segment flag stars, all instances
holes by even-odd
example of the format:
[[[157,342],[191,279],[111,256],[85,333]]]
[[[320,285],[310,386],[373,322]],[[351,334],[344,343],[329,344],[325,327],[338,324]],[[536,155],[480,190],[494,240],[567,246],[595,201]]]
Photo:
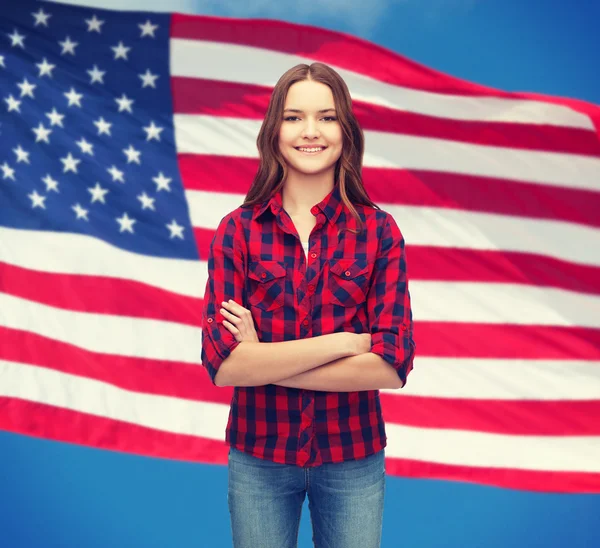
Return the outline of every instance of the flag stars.
[[[128,148],[127,149],[123,149],[123,153],[127,156],[127,162],[128,164],[134,162],[138,164],[139,165],[141,165],[140,157],[141,153],[141,151],[134,149],[134,147],[130,144]]]
[[[71,172],[78,174],[77,167],[81,160],[74,157],[70,153],[64,158],[60,158],[60,160],[63,164],[63,173]]]
[[[52,132],[52,130],[47,128],[40,122],[39,126],[36,128],[32,128],[32,131],[36,134],[36,138],[35,142],[45,141],[44,142],[49,144],[49,136]]]
[[[98,120],[93,122],[96,126],[98,129],[98,135],[100,135],[105,134],[111,136],[110,129],[112,125],[113,124],[106,121],[101,116]]]
[[[172,239],[176,237],[181,239],[183,240],[184,238],[183,233],[184,227],[180,225],[178,225],[176,221],[173,219],[171,223],[166,225],[165,226],[169,229],[170,233],[170,239]]]
[[[8,36],[11,40],[11,47],[19,47],[23,49],[24,49],[24,43],[25,35],[20,35],[16,29],[16,27],[13,32],[13,34],[8,34]]]
[[[22,145],[18,145],[17,147],[13,149],[13,151],[16,155],[17,159],[16,158],[17,163],[23,162],[29,164],[30,164],[29,157],[30,153],[25,151],[21,146]]]
[[[39,76],[40,78],[46,75],[50,77],[51,78],[53,77],[52,72],[52,71],[56,66],[56,65],[48,63],[45,57],[42,62],[43,63],[37,63],[36,65],[39,69]]]
[[[45,209],[45,203],[46,197],[39,195],[35,189],[32,193],[28,194],[28,196],[32,201],[32,208],[41,207],[39,208]]]
[[[20,107],[21,101],[16,99],[11,95],[8,96],[8,97],[3,100],[7,103],[7,108],[8,112],[15,111],[19,112],[20,114]]]
[[[102,71],[96,66],[98,65],[94,65],[92,69],[91,69],[86,72],[90,75],[91,80],[90,83],[94,84],[92,83],[98,82],[102,84],[104,84],[103,78],[106,73],[106,71]]]
[[[128,47],[124,46],[123,42],[121,40],[118,45],[110,48],[114,51],[114,55],[115,53],[114,60],[121,58],[125,60],[128,60],[127,54],[131,49],[131,47]]]
[[[70,90],[71,91],[64,93],[65,98],[66,96],[68,100],[68,105],[69,107],[74,105],[81,108],[81,100],[83,96],[83,94],[78,94],[72,86]]]
[[[139,28],[141,29],[141,33],[140,37],[149,36],[153,38],[155,38],[154,32],[158,29],[159,25],[153,25],[150,20],[147,20],[146,22],[142,24],[138,24]]]
[[[119,233],[127,232],[134,233],[133,226],[137,221],[134,219],[128,217],[127,213],[124,213],[122,217],[116,219],[120,226]]]
[[[142,208],[143,209],[150,209],[154,211],[155,211],[155,205],[154,207],[155,198],[151,198],[145,193],[147,192],[144,192],[136,197],[141,202]]]
[[[51,126],[57,125],[61,127],[62,128],[64,128],[62,121],[65,116],[65,115],[61,114],[56,111],[56,108],[53,108],[52,112],[44,114],[49,118]]]
[[[17,83],[17,85],[20,89],[21,91],[21,95],[19,96],[23,97],[27,96],[33,98],[34,98],[33,90],[37,87],[37,85],[29,83],[27,79],[25,78],[22,83]]]
[[[107,170],[111,176],[113,181],[113,182],[118,181],[122,183],[124,183],[124,173],[116,168],[114,165],[107,169]]]
[[[95,14],[94,14],[92,18],[90,19],[86,19],[85,22],[87,23],[88,27],[87,32],[96,32],[100,34],[101,34],[101,26],[106,22],[103,20],[99,20]]]
[[[0,165],[0,169],[1,169],[3,173],[2,177],[4,180],[9,179],[10,179],[15,182],[15,170],[9,166],[8,162],[4,162],[4,164]]]
[[[145,74],[139,74],[138,76],[142,81],[142,88],[149,87],[156,88],[155,80],[159,78],[159,75],[154,75],[149,71],[151,70],[147,69]]]
[[[88,154],[92,157],[94,155],[93,150],[93,146],[92,144],[88,142],[82,137],[79,141],[76,142],[76,145],[80,147],[82,154]]]
[[[127,98],[125,94],[123,94],[121,98],[115,98],[115,102],[117,102],[119,108],[118,112],[126,111],[130,113],[132,113],[131,105],[134,103],[134,100]]]
[[[34,13],[30,14],[34,17],[35,21],[34,27],[38,27],[36,26],[41,25],[48,27],[48,20],[51,16],[51,14],[48,14],[44,12],[42,8],[40,8],[40,10],[36,13]]]
[[[169,185],[172,181],[172,179],[170,178],[166,178],[163,174],[162,172],[159,172],[158,176],[153,178],[152,180],[154,181],[157,186],[157,191],[164,190],[169,191],[170,193],[171,190],[169,186]]]
[[[48,174],[47,174],[42,180],[46,186],[47,192],[53,191],[58,193],[58,185],[59,183]]]
[[[105,205],[105,196],[110,190],[102,188],[97,181],[95,187],[88,187],[88,191],[91,195],[91,203],[99,201]]]
[[[89,221],[88,216],[89,211],[85,209],[78,203],[72,206],[71,209],[75,212],[77,220],[82,219],[86,221]]]
[[[164,127],[159,127],[155,125],[153,121],[151,121],[150,125],[146,127],[143,127],[143,131],[147,133],[146,141],[149,141],[153,139],[160,141],[160,134],[164,129]]]
[[[5,64],[4,57],[3,55],[0,55],[0,65],[2,68],[6,68]]]
[[[75,49],[78,45],[77,41],[73,43],[68,35],[65,40],[63,42],[59,42],[59,43],[62,47],[61,55],[68,53],[72,55],[75,55]]]

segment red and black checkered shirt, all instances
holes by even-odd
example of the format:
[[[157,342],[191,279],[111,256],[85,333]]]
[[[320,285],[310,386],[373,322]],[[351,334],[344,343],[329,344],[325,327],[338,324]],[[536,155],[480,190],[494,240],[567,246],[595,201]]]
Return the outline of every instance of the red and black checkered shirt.
[[[308,338],[336,332],[372,333],[372,352],[379,355],[395,368],[403,382],[412,368],[415,346],[412,336],[412,320],[403,237],[393,217],[384,211],[361,205],[355,206],[364,224],[364,231],[357,235],[348,231],[338,232],[342,227],[357,228],[356,221],[341,199],[337,184],[330,194],[310,210],[318,219],[309,242],[309,251],[306,257],[294,224],[282,206],[281,190],[260,206],[235,209],[221,220],[211,244],[208,262],[209,276],[205,292],[202,326],[202,362],[213,382],[221,364],[239,343],[222,324],[221,302],[232,299],[251,311],[260,342],[277,342]],[[264,386],[235,387],[226,431],[226,442],[241,451],[276,462],[308,467],[363,458],[384,448],[387,441],[378,390],[347,392],[331,392],[292,388],[269,384]]]

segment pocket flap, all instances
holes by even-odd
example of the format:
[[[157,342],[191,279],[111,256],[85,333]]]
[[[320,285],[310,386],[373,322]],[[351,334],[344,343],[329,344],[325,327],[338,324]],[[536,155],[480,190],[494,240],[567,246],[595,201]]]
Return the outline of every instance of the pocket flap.
[[[268,282],[276,278],[282,277],[286,275],[285,263],[271,260],[264,260],[260,261],[249,262],[248,276],[253,279],[263,283]]]
[[[330,265],[330,271],[338,276],[347,279],[351,279],[365,273],[368,269],[368,264],[366,260],[349,258],[339,258],[337,259],[330,259],[329,263]]]

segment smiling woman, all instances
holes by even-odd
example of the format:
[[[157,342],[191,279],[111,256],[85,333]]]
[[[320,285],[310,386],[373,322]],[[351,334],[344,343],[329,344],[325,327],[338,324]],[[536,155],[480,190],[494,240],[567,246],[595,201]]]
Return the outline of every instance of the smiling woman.
[[[351,98],[344,80],[326,64],[294,66],[281,77],[274,89],[257,140],[260,166],[243,204],[220,221],[209,251],[209,277],[205,291],[202,336],[202,361],[215,385],[235,387],[225,437],[230,446],[228,500],[235,547],[295,547],[298,531],[298,517],[306,494],[309,498],[316,544],[349,548],[374,548],[380,545],[385,478],[384,453],[387,441],[378,390],[402,388],[413,365],[415,346],[412,336],[412,317],[403,237],[392,216],[379,208],[369,199],[362,182],[363,133],[353,113]],[[337,478],[343,478],[343,489],[338,489]]]

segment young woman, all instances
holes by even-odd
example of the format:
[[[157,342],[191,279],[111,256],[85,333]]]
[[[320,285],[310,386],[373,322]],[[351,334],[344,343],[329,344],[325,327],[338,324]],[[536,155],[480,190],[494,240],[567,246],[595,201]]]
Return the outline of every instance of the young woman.
[[[234,386],[225,441],[230,445],[228,499],[234,548],[295,548],[302,506],[307,493],[315,547],[372,548],[380,546],[385,484],[384,452],[386,436],[378,389],[402,387],[413,364],[412,320],[403,237],[393,217],[372,203],[363,186],[361,175],[364,141],[345,82],[333,69],[321,63],[299,64],[285,73],[276,84],[257,141],[261,164],[243,205],[222,218],[211,243],[202,330],[202,362],[215,386]]]

